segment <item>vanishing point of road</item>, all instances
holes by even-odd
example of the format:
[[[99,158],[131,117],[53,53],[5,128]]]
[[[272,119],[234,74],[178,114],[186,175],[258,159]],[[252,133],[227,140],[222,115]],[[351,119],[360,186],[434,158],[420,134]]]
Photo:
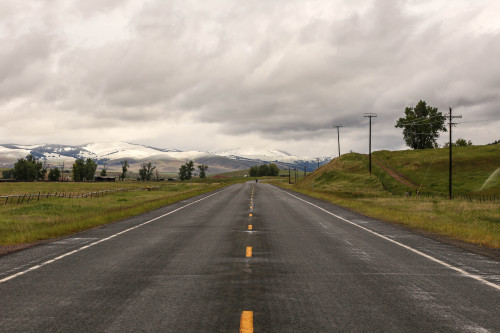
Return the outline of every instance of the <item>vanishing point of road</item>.
[[[21,251],[0,257],[0,332],[349,332],[500,332],[500,264],[496,261],[338,207],[328,203],[261,183],[244,183],[193,198],[138,216]]]

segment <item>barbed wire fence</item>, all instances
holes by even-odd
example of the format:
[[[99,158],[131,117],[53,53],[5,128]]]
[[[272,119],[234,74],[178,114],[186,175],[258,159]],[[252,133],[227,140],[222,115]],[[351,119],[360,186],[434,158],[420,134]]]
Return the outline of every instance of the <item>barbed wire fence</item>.
[[[85,193],[73,192],[67,192],[63,191],[59,192],[37,193],[22,194],[10,195],[0,195],[0,204],[6,205],[9,204],[26,204],[32,202],[50,198],[84,199],[101,198],[106,195],[118,192],[143,191],[149,191],[158,189],[160,187],[150,187],[149,186],[142,188],[125,188],[108,190],[94,191],[89,192]]]

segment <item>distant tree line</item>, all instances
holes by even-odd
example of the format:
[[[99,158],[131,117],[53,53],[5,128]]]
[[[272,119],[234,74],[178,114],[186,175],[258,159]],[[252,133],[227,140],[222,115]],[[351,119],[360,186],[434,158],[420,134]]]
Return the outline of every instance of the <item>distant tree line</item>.
[[[20,181],[33,181],[41,179],[44,179],[47,173],[47,170],[44,164],[38,160],[31,154],[30,154],[23,158],[19,159],[14,165],[13,169],[3,171],[3,178],[10,179],[14,179]]]
[[[500,140],[496,140],[493,142],[486,145],[490,145],[499,144],[500,142]]]
[[[468,140],[468,141],[462,138],[458,138],[455,143],[452,143],[452,147],[459,147],[472,146],[472,144],[471,140]],[[449,142],[448,142],[444,144],[443,147],[449,147]]]
[[[259,166],[255,166],[251,167],[249,172],[249,176],[253,177],[272,176],[279,176],[279,169],[276,164],[272,163],[270,164],[263,164]]]
[[[14,164],[14,168],[2,171],[2,179],[12,179],[20,181],[28,181],[43,180],[47,177],[48,181],[59,181],[62,175],[62,170],[56,167],[47,170],[47,166],[31,154],[25,157],[20,159]],[[73,181],[94,181],[98,163],[90,158],[77,158],[72,166]],[[156,167],[150,162],[147,163],[142,163],[139,172],[140,180],[147,181],[152,181]],[[189,161],[180,167],[179,172],[179,180],[188,180],[192,178],[195,169],[193,161]],[[128,160],[120,161],[122,171],[118,179],[125,180],[129,167]],[[202,164],[198,166],[200,178],[206,178],[206,171],[209,167],[206,165]],[[103,177],[107,175],[107,169],[105,165],[99,174]],[[157,176],[158,179],[158,172],[156,172]]]

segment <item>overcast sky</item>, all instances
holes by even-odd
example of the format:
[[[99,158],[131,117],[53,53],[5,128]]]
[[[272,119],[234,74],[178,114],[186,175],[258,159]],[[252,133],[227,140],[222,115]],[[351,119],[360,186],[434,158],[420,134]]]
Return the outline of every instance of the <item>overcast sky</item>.
[[[332,124],[341,124],[341,151],[368,151],[368,119],[363,117],[363,112],[374,112],[372,149],[405,149],[401,130],[393,127],[406,106],[414,106],[422,99],[446,114],[450,105],[454,113],[462,116],[453,136],[472,140],[474,144],[486,144],[500,138],[500,1],[494,0],[380,0],[376,1],[236,0],[159,0],[155,1],[95,0],[76,1],[64,0],[0,0],[0,143],[46,143],[79,144],[100,141],[123,141],[184,150],[206,150],[222,146],[282,149],[297,155],[320,156],[337,154],[337,134]],[[438,142],[445,143],[448,134],[443,132]]]

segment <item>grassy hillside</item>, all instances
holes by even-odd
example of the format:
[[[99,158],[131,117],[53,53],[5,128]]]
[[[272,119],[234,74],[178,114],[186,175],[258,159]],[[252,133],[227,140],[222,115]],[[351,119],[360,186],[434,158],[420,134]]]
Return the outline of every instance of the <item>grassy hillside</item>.
[[[373,175],[368,174],[368,160],[366,155],[352,153],[343,155],[318,169],[296,184],[290,186],[286,180],[276,181],[274,183],[354,210],[370,216],[453,239],[497,249],[500,249],[500,204],[497,198],[496,203],[461,200],[448,200],[444,195],[440,197],[408,197],[392,194],[407,191],[410,187],[399,182],[376,164],[372,164]],[[414,182],[423,181],[423,186],[437,192],[447,193],[447,185],[448,179],[446,149],[424,151],[376,152],[378,156],[389,162],[394,169],[398,170]],[[454,162],[460,176],[455,176],[456,182],[455,191],[472,192],[483,186],[487,178],[499,167],[500,145],[456,148],[457,158]],[[500,194],[498,173],[483,187],[490,193]]]
[[[500,193],[500,170],[495,173],[500,167],[500,144],[495,145],[458,147],[453,147],[453,191],[458,194],[470,193],[483,194]],[[422,185],[422,190],[447,193],[448,189],[449,159],[449,149],[445,148],[438,149],[395,151],[380,151],[372,153],[384,161],[418,185]]]
[[[297,184],[300,187],[335,193],[337,196],[357,198],[364,197],[371,197],[383,195],[388,195],[384,190],[383,185],[377,177],[370,176],[368,172],[368,166],[366,157],[360,154],[350,153],[335,159],[314,172]]]

